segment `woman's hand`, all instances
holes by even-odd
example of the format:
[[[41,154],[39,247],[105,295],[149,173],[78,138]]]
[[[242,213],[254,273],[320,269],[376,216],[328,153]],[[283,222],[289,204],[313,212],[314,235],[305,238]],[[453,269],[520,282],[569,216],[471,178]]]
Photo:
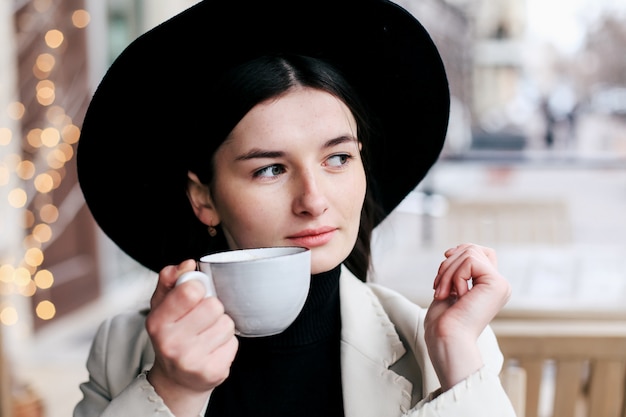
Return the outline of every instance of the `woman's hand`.
[[[442,262],[434,282],[435,296],[426,316],[425,326],[427,343],[431,360],[439,377],[443,390],[447,390],[483,366],[483,361],[477,345],[477,338],[510,298],[511,291],[510,284],[498,273],[496,255],[493,249],[473,244],[463,244],[445,251],[446,259]]]
[[[151,310],[146,319],[146,327],[155,351],[155,362],[148,376],[149,381],[173,413],[178,416],[197,416],[213,389],[220,384],[228,377],[231,364],[238,348],[238,342],[234,334],[234,324],[231,318],[225,314],[223,304],[215,297],[204,298],[205,288],[198,280],[192,280],[179,286],[175,286],[177,278],[185,272],[195,269],[195,261],[188,260],[177,266],[167,266],[160,271],[157,286],[151,300]]]

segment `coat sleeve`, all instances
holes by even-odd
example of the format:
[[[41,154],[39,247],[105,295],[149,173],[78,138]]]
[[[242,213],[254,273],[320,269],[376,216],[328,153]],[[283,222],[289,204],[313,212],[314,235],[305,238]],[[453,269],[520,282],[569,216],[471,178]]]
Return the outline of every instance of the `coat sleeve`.
[[[73,417],[145,416],[174,417],[146,379],[146,371],[152,366],[153,356],[148,336],[144,329],[144,316],[139,313],[131,313],[117,316],[107,320],[101,324],[93,341],[87,361],[89,380],[79,385],[84,397],[76,406],[73,413]]]
[[[447,391],[443,392],[434,392],[419,403],[405,416],[410,417],[456,417],[460,416],[477,417],[516,417],[515,411],[508,397],[501,384],[499,377],[485,366]]]
[[[494,333],[489,325],[478,338],[478,345],[483,358],[484,366],[464,380],[445,392],[440,392],[438,379],[428,356],[424,335],[424,319],[427,310],[416,305],[397,292],[375,284],[370,284],[402,338],[407,345],[407,350],[415,356],[422,369],[422,379],[421,384],[425,391],[425,396],[410,410],[406,413],[406,417],[456,417],[460,416],[503,417],[515,417],[515,412],[511,403],[501,384],[499,376],[503,365],[503,356]]]

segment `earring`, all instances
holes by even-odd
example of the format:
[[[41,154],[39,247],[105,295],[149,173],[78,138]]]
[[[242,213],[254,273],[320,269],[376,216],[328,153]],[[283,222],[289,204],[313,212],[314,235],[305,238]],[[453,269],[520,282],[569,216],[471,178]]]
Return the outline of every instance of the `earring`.
[[[217,235],[217,231],[215,227],[210,225],[209,225],[207,229],[210,237],[215,237]]]

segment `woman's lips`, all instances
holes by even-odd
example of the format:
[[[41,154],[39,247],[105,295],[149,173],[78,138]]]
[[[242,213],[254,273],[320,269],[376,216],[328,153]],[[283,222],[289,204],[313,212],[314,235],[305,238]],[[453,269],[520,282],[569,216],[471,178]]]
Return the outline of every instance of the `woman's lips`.
[[[304,230],[288,237],[288,239],[296,245],[311,248],[321,246],[327,244],[332,238],[337,228],[326,227],[324,228],[314,229],[310,229]]]

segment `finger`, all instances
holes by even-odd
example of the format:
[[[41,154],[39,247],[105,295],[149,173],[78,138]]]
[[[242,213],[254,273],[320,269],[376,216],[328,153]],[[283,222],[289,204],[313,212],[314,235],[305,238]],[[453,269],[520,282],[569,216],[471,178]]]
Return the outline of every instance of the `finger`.
[[[496,251],[492,248],[472,243],[464,243],[452,248],[448,249],[445,254],[447,257],[452,256],[456,254],[462,253],[468,250],[474,250],[479,252],[485,255],[490,261],[495,268],[497,268],[497,260]]]
[[[178,321],[180,327],[184,328],[186,332],[196,335],[200,335],[208,331],[213,329],[218,324],[224,326],[223,331],[234,334],[234,324],[230,316],[226,315],[224,307],[220,300],[216,297],[204,298],[183,316]]]
[[[178,322],[156,339],[158,343],[158,350],[161,356],[174,363],[182,371],[188,373],[202,372],[207,361],[212,362],[214,367],[219,368],[230,365],[230,361],[225,365],[211,359],[213,355],[220,352],[225,345],[232,345],[233,339],[237,340],[234,333],[234,323],[229,316],[222,314],[216,321],[199,333],[190,328],[187,317]],[[205,300],[207,304],[216,303],[217,299]]]
[[[471,273],[466,276],[462,275],[455,275],[452,281],[452,285],[450,291],[454,296],[458,298],[462,297],[467,294],[471,287],[471,282],[472,278]]]
[[[211,328],[205,322],[194,320],[185,320],[185,315],[177,317],[175,307],[168,304],[170,300],[178,298],[174,292],[180,292],[178,287],[157,309],[151,310],[146,318],[145,327],[159,356],[165,358],[167,362],[175,363],[190,357],[203,357],[197,356],[199,348],[206,356],[216,347],[205,342],[203,336],[204,332],[198,330]],[[217,298],[200,300],[208,304],[219,303]],[[225,333],[234,334],[234,330],[227,331],[228,327],[223,327]],[[222,314],[226,321],[231,319]],[[215,322],[216,318],[206,320]],[[193,305],[188,311],[194,311]],[[217,340],[224,340],[223,336]]]
[[[238,339],[233,334],[221,344],[214,349],[208,354],[204,351],[195,352],[185,357],[185,360],[181,363],[181,367],[192,374],[196,375],[197,382],[192,383],[194,387],[206,384],[210,388],[221,384],[229,375],[231,365],[236,355],[238,349],[239,343]],[[187,381],[194,378],[186,377]],[[202,346],[201,342],[195,345]]]
[[[433,289],[436,289],[440,284],[442,278],[446,271],[450,266],[454,259],[460,255],[457,249],[458,245],[457,247],[447,249],[444,253],[445,259],[441,263],[438,269],[437,274],[433,283]]]
[[[492,262],[488,257],[495,258],[495,252],[491,249],[472,244],[463,244],[446,251],[447,259],[443,261],[440,267],[438,275],[435,281],[435,298],[440,299],[444,299],[454,292],[455,296],[463,296],[469,291],[472,285],[472,281],[479,276],[490,273],[495,271]]]
[[[155,326],[170,326],[175,324],[191,313],[203,303],[203,301],[208,300],[204,296],[205,290],[202,283],[192,280],[169,291],[158,306],[152,308],[148,316],[148,320],[155,323]],[[194,328],[195,333],[200,330]],[[216,301],[216,297],[211,297]]]
[[[151,308],[153,309],[160,305],[165,297],[175,286],[176,281],[181,274],[195,269],[196,265],[195,261],[191,259],[184,261],[178,265],[172,265],[164,267],[159,273],[157,284],[151,300]]]
[[[436,291],[439,287],[441,293],[444,298],[448,295],[451,288],[451,283],[442,283],[445,277],[450,277],[450,270],[461,256],[465,253],[467,248],[473,246],[470,244],[463,244],[449,249],[444,252],[445,260],[440,264],[437,275],[434,280],[433,287]]]
[[[491,309],[484,306],[488,305],[498,310],[507,302],[511,292],[509,283],[495,268],[492,262],[493,257],[489,258],[483,250],[476,252],[475,247],[471,250],[466,251],[464,256],[457,261],[461,263],[458,263],[452,266],[458,268],[456,273],[465,278],[469,275],[471,281],[471,285],[463,298],[468,298],[467,302],[472,301],[477,306],[486,311]]]
[[[239,345],[238,339],[233,335],[227,339],[221,344],[213,350],[209,361],[206,361],[206,369],[213,370],[221,366],[225,372],[221,377],[221,382],[228,377],[229,370],[237,352]]]
[[[509,283],[502,277],[500,276],[495,278],[485,285],[475,285],[463,296],[457,299],[454,306],[461,314],[459,314],[464,323],[463,327],[467,330],[473,331],[474,336],[478,336],[487,324],[492,321],[505,305],[510,297],[511,292]]]
[[[442,265],[441,271],[437,278],[439,278],[438,283],[435,289],[435,299],[442,300],[447,298],[450,296],[462,296],[466,294],[469,288],[468,285],[468,281],[472,279],[472,274],[471,263],[467,262],[468,258],[464,257],[454,256],[445,261]]]
[[[233,320],[227,314],[222,314],[213,322],[211,326],[206,328],[195,336],[196,341],[195,346],[202,352],[208,352],[213,353],[225,344],[229,343],[230,339],[235,338],[235,326]]]
[[[445,251],[444,256],[449,257],[462,252],[469,248],[473,247],[477,247],[480,246],[472,243],[462,243],[458,245]]]

